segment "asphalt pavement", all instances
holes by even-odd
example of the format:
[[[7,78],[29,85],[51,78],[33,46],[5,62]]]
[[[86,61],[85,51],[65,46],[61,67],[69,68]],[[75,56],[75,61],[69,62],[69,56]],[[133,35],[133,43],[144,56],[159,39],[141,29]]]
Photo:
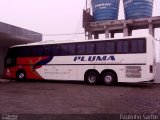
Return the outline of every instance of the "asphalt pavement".
[[[0,110],[1,118],[5,118],[9,116],[19,119],[26,120],[31,118],[36,120],[41,119],[58,119],[63,120],[67,119],[88,120],[119,119],[125,118],[125,115],[137,115],[141,116],[141,120],[146,115],[153,115],[157,116],[156,120],[160,118],[158,114],[160,113],[160,84],[142,83],[133,84],[123,83],[119,84],[116,86],[92,85],[87,85],[82,82],[64,82],[46,81],[44,82],[40,81],[18,82],[13,80],[9,80],[1,79],[0,82]]]

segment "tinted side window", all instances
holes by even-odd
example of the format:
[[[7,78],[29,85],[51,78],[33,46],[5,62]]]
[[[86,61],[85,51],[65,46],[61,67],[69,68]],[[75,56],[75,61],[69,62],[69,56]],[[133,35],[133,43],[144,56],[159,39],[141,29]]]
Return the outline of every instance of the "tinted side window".
[[[146,44],[145,40],[138,40],[138,52],[142,53],[146,52]]]
[[[77,50],[77,54],[85,54],[85,44],[84,43],[80,43],[79,45],[78,43]]]
[[[54,56],[61,54],[60,53],[60,49],[59,45],[53,45],[52,51]]]
[[[76,54],[76,44],[69,44],[68,52],[71,56],[72,55]]]
[[[29,51],[31,55],[32,56],[44,56],[45,55],[44,52],[44,47],[42,46],[29,46],[31,47],[27,47],[31,50]],[[28,51],[27,49],[26,53]]]
[[[106,42],[106,53],[114,53],[115,51],[115,42]]]
[[[68,53],[68,45],[66,44],[64,45],[60,45],[61,48],[60,55],[67,55]]]
[[[16,58],[14,56],[13,58],[7,57],[5,60],[5,67],[15,66],[16,64]]]
[[[131,52],[135,53],[138,52],[138,47],[137,40],[132,40],[131,43]]]
[[[100,54],[105,53],[106,49],[105,51],[105,42],[97,42],[96,45],[96,53]]]
[[[45,51],[45,55],[48,56],[52,56],[53,52],[52,49],[52,45],[47,45],[44,47]]]
[[[30,47],[17,47],[16,50],[17,48],[16,52],[17,50],[16,54],[17,52],[17,56],[22,57],[27,57],[31,55],[32,53],[32,51],[30,51]]]
[[[146,44],[145,39],[134,39],[136,40],[132,40],[131,43],[131,52],[136,53],[142,53],[146,52]]]
[[[118,53],[122,53],[123,51],[123,42],[121,41],[117,41],[117,51]]]
[[[7,56],[11,57],[16,56],[17,52],[16,54],[16,48],[10,48],[9,50],[8,48]]]
[[[86,54],[93,54],[94,52],[94,43],[86,43]]]
[[[129,51],[129,41],[123,41],[123,51],[124,53],[128,53]]]

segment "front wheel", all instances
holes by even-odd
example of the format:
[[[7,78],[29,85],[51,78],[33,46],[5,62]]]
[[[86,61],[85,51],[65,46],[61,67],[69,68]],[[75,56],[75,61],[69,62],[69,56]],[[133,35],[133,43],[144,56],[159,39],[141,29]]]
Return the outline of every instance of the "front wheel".
[[[112,72],[106,72],[102,74],[102,79],[104,84],[110,86],[108,85],[113,85],[117,83],[117,79],[116,75]]]
[[[99,79],[99,74],[97,72],[93,71],[90,71],[86,73],[85,78],[85,82],[87,82],[89,84],[93,85],[98,83]]]
[[[17,73],[17,80],[22,81],[26,80],[26,73],[24,71],[20,71],[18,72]]]

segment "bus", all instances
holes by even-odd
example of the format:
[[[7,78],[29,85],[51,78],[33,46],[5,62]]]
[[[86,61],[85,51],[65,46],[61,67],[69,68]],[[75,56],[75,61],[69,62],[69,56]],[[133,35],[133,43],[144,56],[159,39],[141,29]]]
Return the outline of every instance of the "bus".
[[[106,85],[113,85],[119,82],[131,82],[133,83],[138,82],[153,81],[155,77],[155,63],[154,42],[154,38],[151,36],[135,37],[131,36],[131,37],[116,38],[104,39],[86,40],[76,41],[47,41],[13,46],[9,48],[6,56],[5,63],[5,77],[10,79],[25,80],[31,79],[44,80],[81,81],[88,83],[93,85],[99,83],[103,83]]]

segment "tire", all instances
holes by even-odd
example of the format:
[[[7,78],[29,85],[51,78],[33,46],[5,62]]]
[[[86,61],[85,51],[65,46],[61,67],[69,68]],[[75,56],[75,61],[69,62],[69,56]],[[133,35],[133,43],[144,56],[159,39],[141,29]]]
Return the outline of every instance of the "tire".
[[[108,86],[115,85],[117,82],[117,77],[115,73],[111,72],[106,72],[102,74],[102,80],[104,84]]]
[[[26,80],[26,73],[24,71],[21,71],[17,72],[17,79],[18,81],[22,81]]]
[[[87,84],[94,85],[98,83],[99,81],[99,74],[95,71],[90,71],[86,73],[85,77],[85,81]]]

